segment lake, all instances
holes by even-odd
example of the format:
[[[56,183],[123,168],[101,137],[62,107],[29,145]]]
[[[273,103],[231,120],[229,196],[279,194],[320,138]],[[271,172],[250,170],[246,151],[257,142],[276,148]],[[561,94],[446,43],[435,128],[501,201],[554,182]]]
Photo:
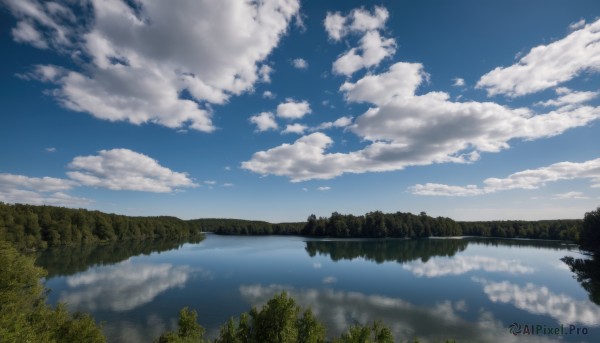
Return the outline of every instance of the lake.
[[[392,330],[397,339],[420,338],[422,342],[437,341],[448,338],[463,342],[551,342],[555,341],[600,342],[600,306],[590,301],[587,293],[561,258],[567,256],[582,257],[576,246],[558,242],[469,238],[405,240],[397,239],[319,239],[283,236],[222,236],[207,234],[205,240],[197,243],[166,241],[127,242],[102,246],[83,246],[46,250],[39,255],[36,263],[49,271],[45,287],[50,288],[49,303],[66,302],[70,310],[88,311],[99,321],[104,322],[104,330],[110,342],[150,342],[166,330],[175,330],[179,310],[186,306],[196,310],[209,338],[217,335],[219,328],[228,318],[263,304],[275,294],[286,289],[303,307],[310,307],[326,326],[330,335],[337,335],[356,321],[364,323],[382,319]]]

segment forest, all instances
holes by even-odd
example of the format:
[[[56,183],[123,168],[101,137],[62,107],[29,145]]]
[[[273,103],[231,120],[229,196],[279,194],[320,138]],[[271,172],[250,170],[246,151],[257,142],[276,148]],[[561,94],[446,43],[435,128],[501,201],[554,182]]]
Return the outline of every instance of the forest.
[[[20,249],[42,249],[50,246],[73,245],[84,243],[103,243],[132,240],[161,239],[185,239],[201,235],[201,232],[212,232],[225,235],[299,235],[315,237],[365,237],[382,238],[386,237],[413,238],[460,236],[545,239],[579,242],[582,220],[504,221],[463,222],[444,217],[432,217],[423,212],[418,215],[404,212],[388,213],[376,211],[357,216],[353,215],[344,215],[334,211],[329,218],[310,215],[306,222],[274,223],[234,219],[204,219],[184,220],[174,217],[165,216],[147,217],[135,217],[91,211],[83,209],[73,209],[50,206],[40,206],[16,204],[12,205],[0,202],[0,239],[11,242]]]
[[[108,214],[96,211],[49,206],[40,206],[16,204],[12,205],[0,202],[0,240],[12,242],[17,248],[32,250],[45,248],[49,246],[74,245],[85,243],[103,243],[130,240],[140,240],[160,238],[188,238],[200,235],[200,228],[193,222],[167,216],[147,217],[135,217],[113,214]]]
[[[577,242],[581,228],[582,220],[575,219],[571,220],[511,221],[482,221],[474,222],[458,221],[445,217],[432,217],[423,212],[418,215],[400,212],[392,213],[384,213],[379,210],[362,215],[344,215],[337,212],[332,213],[329,218],[310,215],[305,223],[294,223],[272,224],[264,222],[224,219],[201,219],[192,221],[205,231],[220,234],[262,235],[267,234],[288,234],[321,237],[370,237],[379,238],[388,237],[411,238],[460,236],[471,236],[563,240]]]

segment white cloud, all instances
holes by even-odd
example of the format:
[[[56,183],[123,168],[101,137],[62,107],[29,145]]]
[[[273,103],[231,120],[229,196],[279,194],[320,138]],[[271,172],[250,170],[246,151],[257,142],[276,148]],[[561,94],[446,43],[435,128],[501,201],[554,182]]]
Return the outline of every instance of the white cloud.
[[[305,115],[311,113],[311,109],[309,103],[306,101],[297,102],[292,99],[286,99],[286,103],[282,103],[277,106],[277,116],[282,118],[291,119],[300,119]]]
[[[563,87],[558,87],[556,90],[557,94],[560,95],[557,99],[553,99],[537,103],[537,105],[548,107],[560,107],[564,106],[575,105],[587,102],[597,97],[600,93],[600,92],[584,91],[573,91],[567,88]]]
[[[71,180],[47,177],[38,178],[12,174],[6,174],[0,174],[0,189],[11,189],[24,188],[42,192],[48,192],[63,191],[71,189],[78,184]]]
[[[0,174],[0,201],[11,203],[23,203],[37,205],[49,205],[75,207],[90,204],[91,200],[72,196],[63,192],[75,188],[78,184],[71,180],[48,177],[38,178],[12,174],[3,174]]]
[[[56,152],[56,148],[54,147],[49,147],[44,149],[46,150],[44,151],[49,152]]]
[[[322,187],[318,187],[317,190],[320,191],[326,191],[331,190],[331,187],[327,186],[320,186]]]
[[[550,182],[556,182],[561,180],[584,179],[591,179],[592,183],[591,187],[600,188],[600,158],[579,163],[573,162],[560,162],[544,167],[522,171],[512,174],[505,178],[489,178],[484,181],[484,187],[479,187],[474,185],[464,186],[451,186],[442,184],[428,183],[424,185],[418,184],[409,188],[412,193],[419,195],[442,196],[468,196],[492,193],[504,190],[517,189],[536,189]],[[579,192],[569,192],[555,195],[555,199],[577,199],[586,198]]]
[[[349,76],[361,69],[376,66],[385,58],[395,54],[396,44],[394,39],[381,37],[379,30],[383,29],[389,16],[388,12],[384,7],[375,6],[373,13],[363,9],[355,9],[346,17],[342,16],[339,12],[332,13],[328,12],[324,22],[325,28],[328,33],[329,38],[337,41],[347,34],[351,33],[360,34],[364,34],[359,42],[359,47],[350,49],[339,57],[334,63],[332,68],[334,73]]]
[[[259,73],[260,79],[262,82],[269,83],[271,82],[270,75],[273,71],[273,68],[268,65],[264,64],[266,65],[262,65],[260,69],[259,68]]]
[[[213,180],[205,180],[204,183],[208,185],[215,185],[217,182]]]
[[[569,25],[569,29],[573,31],[580,29],[584,27],[586,22],[585,19],[581,18],[579,21],[572,23]]]
[[[259,132],[270,130],[274,130],[278,128],[278,126],[275,120],[273,113],[269,112],[263,112],[259,114],[254,116],[253,116],[248,120],[252,123],[257,125],[257,131],[261,131]]]
[[[266,90],[268,91],[264,91],[262,97],[268,99],[273,99],[277,96],[275,94],[270,91]]]
[[[12,14],[22,22],[44,27],[44,41],[53,47],[67,50],[81,67],[81,71],[67,70],[51,81],[57,86],[52,92],[62,105],[74,111],[87,112],[98,118],[113,121],[126,121],[136,124],[151,122],[172,128],[187,127],[201,131],[210,132],[214,130],[208,103],[223,104],[232,96],[253,90],[253,85],[259,81],[269,82],[271,67],[263,63],[276,46],[300,8],[298,0],[268,0],[257,2],[226,0],[216,2],[208,0],[183,0],[174,7],[171,3],[139,0],[134,7],[123,0],[95,0],[78,10],[84,13],[75,20],[67,19],[80,2],[73,1],[68,3],[69,8],[49,2],[45,3],[35,0],[5,0]],[[16,29],[15,40],[33,36],[21,24]],[[185,90],[193,99],[181,97]]]
[[[297,58],[293,60],[291,62],[294,67],[298,69],[307,69],[308,67],[308,62],[305,60],[301,58]]]
[[[590,199],[581,192],[572,191],[570,192],[562,193],[558,194],[554,194],[552,198],[556,200],[560,200],[579,199]]]
[[[307,128],[307,126],[297,123],[293,123],[295,124],[288,124],[285,129],[286,130],[282,131],[283,134],[292,133],[299,134],[303,134],[304,132]]]
[[[355,33],[362,33],[379,29],[383,29],[389,16],[387,9],[377,6],[375,6],[373,13],[363,9],[354,9],[348,16],[344,16],[337,12],[334,13],[328,12],[324,22],[324,25],[330,39],[337,41],[347,34],[352,32]]]
[[[352,122],[353,118],[348,116],[344,116],[337,119],[333,122],[326,122],[322,123],[312,130],[328,129],[329,128],[336,127],[340,128],[349,126]]]
[[[190,179],[186,173],[175,172],[161,165],[155,160],[147,156],[128,149],[113,149],[111,150],[101,150],[98,155],[90,156],[79,156],[74,158],[68,167],[76,171],[67,172],[68,176],[82,185],[94,187],[101,187],[113,190],[130,190],[162,193],[174,191],[177,187],[196,187],[197,185]]]
[[[324,21],[324,25],[330,39],[337,41],[341,39],[345,34],[345,24],[347,19],[338,12],[332,13],[328,12]]]
[[[24,43],[28,43],[35,47],[42,49],[48,48],[47,44],[44,40],[41,33],[34,28],[29,22],[23,21],[19,21],[16,27],[12,29],[11,33],[15,41]]]
[[[11,188],[9,189],[0,189],[0,201],[8,203],[20,203],[36,205],[51,205],[55,206],[78,207],[84,206],[93,202],[89,199],[72,196],[63,192],[43,192],[32,190]]]
[[[232,183],[225,183],[224,182],[223,187],[234,187],[234,184]]]
[[[2,0],[4,4],[8,9],[18,20],[17,25],[11,32],[15,41],[23,43],[28,43],[38,48],[45,49],[51,46],[58,49],[71,45],[70,40],[74,38],[78,33],[76,28],[71,27],[75,21],[75,17],[70,9],[56,2],[31,0]],[[73,4],[76,8],[78,4]]]
[[[355,72],[361,69],[376,66],[385,58],[394,54],[396,50],[396,45],[395,40],[391,38],[385,39],[380,35],[378,31],[369,31],[360,39],[358,48],[352,48],[336,60],[333,65],[333,73],[340,74],[347,76],[351,76]]]
[[[465,80],[462,78],[454,78],[453,81],[454,81],[453,86],[457,87],[461,87],[465,86]]]
[[[600,29],[600,19],[595,22],[586,25],[582,28],[569,34],[564,38],[547,45],[541,45],[532,49],[515,64],[504,68],[498,67],[482,76],[476,87],[486,89],[489,96],[503,94],[513,97],[522,96],[556,86],[573,78],[585,72],[596,72],[600,71]]]
[[[225,165],[224,170],[229,171],[231,171],[231,167],[230,166],[226,166]]]
[[[346,82],[340,88],[348,102],[366,102],[374,105],[356,119],[348,129],[368,144],[363,149],[346,153],[325,153],[334,144],[331,138],[319,132],[302,137],[292,144],[284,144],[268,150],[255,153],[250,160],[243,163],[243,168],[265,175],[269,174],[289,177],[294,182],[312,179],[329,179],[345,173],[358,173],[400,170],[408,166],[425,165],[436,163],[469,163],[478,159],[481,152],[496,152],[509,148],[509,141],[516,139],[531,140],[558,135],[571,128],[583,126],[600,118],[600,107],[578,106],[566,109],[560,108],[540,115],[526,108],[513,109],[490,102],[452,102],[447,93],[434,91],[421,95],[416,94],[417,88],[428,78],[421,64],[400,62],[391,66],[387,72],[366,76],[354,83]]]
[[[485,194],[486,192],[480,188],[475,185],[459,186],[454,186],[442,184],[432,183],[427,183],[425,184],[418,184],[409,188],[409,189],[413,194],[431,196],[471,196]]]
[[[350,15],[352,22],[349,27],[351,31],[360,32],[364,32],[379,29],[383,29],[388,18],[389,14],[387,10],[383,7],[375,6],[373,14],[363,9],[354,9]]]

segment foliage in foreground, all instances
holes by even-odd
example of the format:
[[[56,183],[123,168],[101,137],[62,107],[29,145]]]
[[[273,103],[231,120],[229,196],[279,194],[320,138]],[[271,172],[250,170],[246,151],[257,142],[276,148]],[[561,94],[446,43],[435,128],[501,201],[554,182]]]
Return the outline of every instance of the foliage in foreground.
[[[22,255],[13,247],[9,243],[0,241],[0,342],[89,342],[93,343],[106,341],[100,328],[89,314],[78,313],[71,315],[63,304],[53,308],[46,304],[45,290],[39,279],[45,276],[45,271],[41,268],[34,266],[33,258]]]
[[[242,313],[239,319],[230,318],[228,322],[221,327],[219,337],[212,342],[217,343],[321,343],[329,342],[334,343],[395,343],[391,330],[380,322],[375,322],[370,325],[355,324],[346,332],[339,337],[331,340],[327,339],[324,325],[317,320],[310,309],[303,310],[285,291],[271,298],[259,311],[253,307],[249,313]],[[178,325],[178,331],[164,333],[154,343],[207,343],[211,341],[204,338],[204,328],[197,323],[197,312],[185,308],[180,311]],[[418,338],[413,341],[418,343]]]

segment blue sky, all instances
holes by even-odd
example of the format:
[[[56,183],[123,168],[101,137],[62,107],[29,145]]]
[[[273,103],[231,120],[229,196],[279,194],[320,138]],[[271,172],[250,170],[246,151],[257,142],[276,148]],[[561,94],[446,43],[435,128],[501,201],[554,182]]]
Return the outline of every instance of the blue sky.
[[[1,87],[0,164],[0,201],[86,208],[131,215],[174,215],[182,218],[225,217],[274,221],[304,221],[309,214],[327,216],[332,212],[360,214],[375,210],[419,212],[465,220],[579,218],[600,204],[600,80],[600,3],[596,1],[321,1],[265,0],[260,2],[183,0],[172,2],[106,0],[76,1],[0,0]]]

